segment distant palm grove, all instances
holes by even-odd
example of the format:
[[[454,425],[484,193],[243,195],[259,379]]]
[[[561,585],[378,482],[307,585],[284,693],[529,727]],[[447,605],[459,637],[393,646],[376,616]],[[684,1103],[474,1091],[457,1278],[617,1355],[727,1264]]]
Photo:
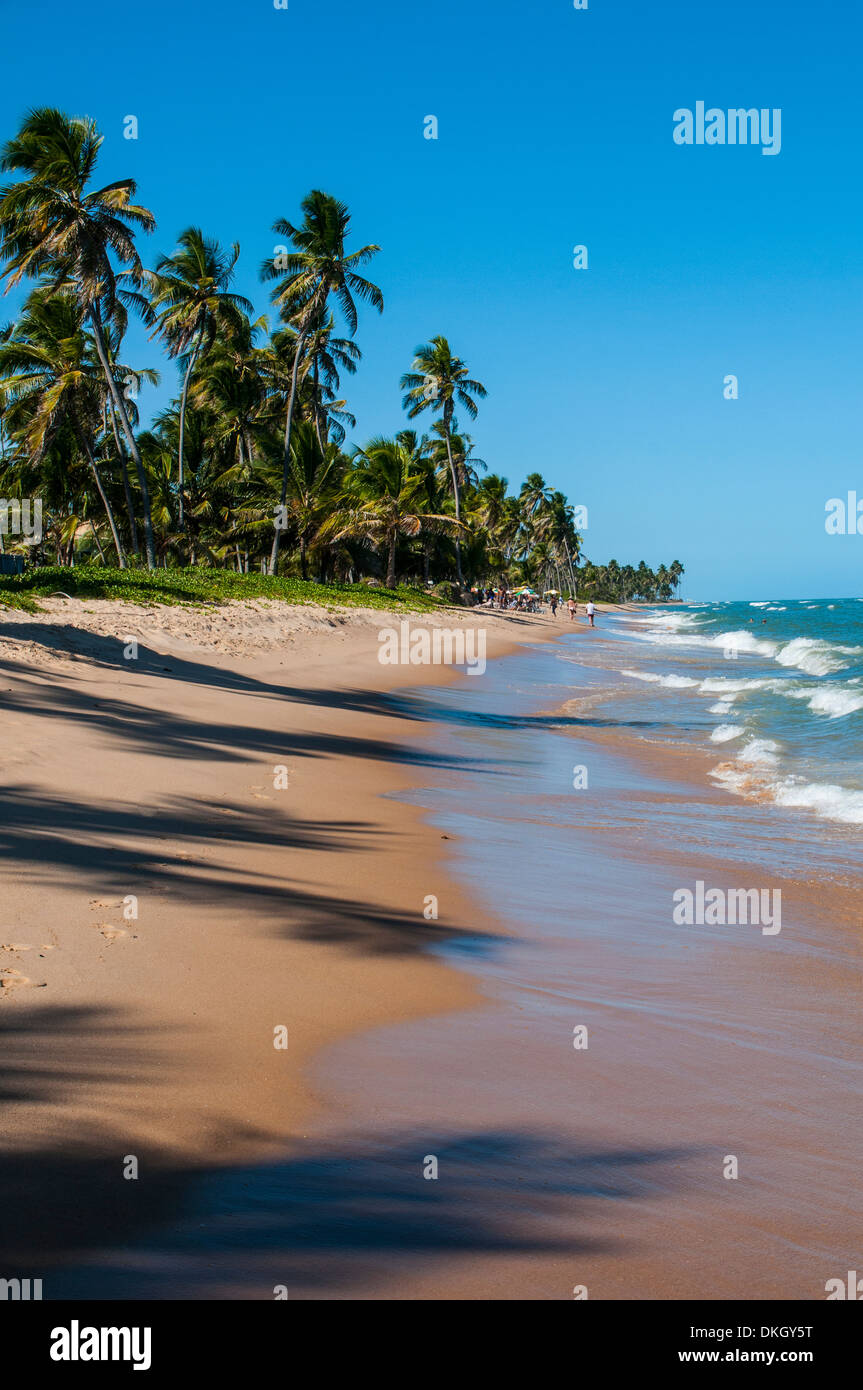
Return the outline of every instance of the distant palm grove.
[[[180,232],[175,249],[144,268],[137,238],[156,229],[153,213],[136,202],[136,184],[124,178],[100,187],[95,177],[101,138],[94,122],[44,108],[30,113],[0,158],[7,181],[0,191],[0,260],[7,289],[29,282],[32,287],[16,321],[0,328],[0,498],[40,500],[43,536],[37,547],[0,532],[0,549],[26,551],[36,564],[163,568],[196,566],[278,574],[326,582],[437,585],[454,599],[471,585],[526,586],[612,600],[667,600],[675,594],[683,566],[592,565],[584,556],[571,504],[533,471],[514,496],[504,478],[487,472],[462,421],[473,423],[487,392],[441,333],[419,346],[400,383],[406,427],[393,436],[346,444],[355,423],[343,388],[362,360],[356,337],[360,308],[382,313],[383,293],[365,274],[379,247],[350,248],[350,215],[343,203],[316,189],[301,202],[301,221],[275,220],[276,254],[260,267],[260,279],[271,287],[273,324],[232,288],[240,247],[225,248],[194,225]],[[124,340],[130,312],[140,317],[177,372],[177,397],[146,430],[135,403],[143,383],[158,384],[159,372],[124,360]]]

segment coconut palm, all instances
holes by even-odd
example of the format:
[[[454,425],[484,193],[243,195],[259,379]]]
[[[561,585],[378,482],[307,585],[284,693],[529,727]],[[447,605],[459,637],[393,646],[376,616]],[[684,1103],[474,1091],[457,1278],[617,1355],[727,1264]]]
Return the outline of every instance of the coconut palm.
[[[431,453],[435,462],[445,476],[449,476],[449,459],[452,458],[460,496],[463,500],[466,491],[477,487],[479,479],[479,471],[487,468],[486,462],[475,455],[475,445],[470,435],[460,432],[454,416],[447,448],[447,433],[442,420],[436,421],[432,427]]]
[[[403,407],[411,420],[428,409],[440,412],[454,496],[456,523],[461,522],[459,481],[452,448],[452,439],[455,405],[461,405],[473,420],[479,412],[474,397],[485,398],[488,392],[481,383],[469,377],[465,363],[454,355],[446,338],[438,335],[416,349],[412,371],[403,375],[400,385],[404,392]],[[456,531],[456,567],[459,586],[463,583],[459,537]]]
[[[553,491],[548,502],[548,534],[559,561],[566,573],[568,571],[572,594],[577,592],[577,583],[575,569],[580,558],[581,539],[575,529],[573,508],[561,491]]]
[[[311,409],[320,448],[324,450],[331,428],[337,443],[343,442],[345,433],[342,422],[345,418],[355,426],[354,418],[345,409],[345,402],[335,400],[335,395],[340,385],[340,369],[354,375],[361,357],[361,350],[352,340],[333,336],[334,318],[332,314],[324,322],[310,330],[305,347],[305,356],[311,367]]]
[[[386,586],[393,589],[396,584],[396,549],[399,536],[415,538],[425,531],[432,533],[453,529],[457,524],[452,517],[428,510],[426,483],[419,443],[413,431],[405,431],[393,438],[376,437],[355,453],[346,477],[342,505],[343,513],[334,527],[336,540],[346,536],[363,536],[382,544],[386,560]]]
[[[117,360],[125,328],[125,314],[118,310],[106,331],[106,350],[116,388],[123,396],[131,428],[136,431],[139,423],[139,415],[136,402],[143,383],[159,385],[160,373],[152,368],[133,368]],[[102,425],[104,436],[108,435],[109,427],[115,455],[120,465],[131,544],[136,559],[140,560],[140,553],[133,496],[126,451],[123,445],[120,429],[111,391],[102,376],[99,381],[102,406]]]
[[[229,290],[241,249],[236,241],[227,253],[216,240],[205,237],[200,228],[192,226],[180,233],[177,249],[170,255],[161,257],[154,271],[147,273],[146,278],[151,297],[151,307],[156,317],[156,331],[167,343],[169,355],[185,362],[179,414],[178,473],[178,515],[180,532],[184,531],[184,430],[189,384],[196,365],[212,346],[218,335],[226,336],[241,329],[244,315],[253,313],[251,301]]]
[[[0,377],[3,397],[7,404],[7,422],[13,435],[17,432],[25,443],[32,462],[39,466],[60,431],[69,430],[91,471],[108,520],[120,568],[125,568],[125,556],[110,502],[104,487],[96,458],[94,439],[100,418],[100,400],[93,367],[93,338],[84,331],[81,310],[69,293],[54,294],[44,288],[32,292],[14,331],[0,347]]]
[[[0,259],[4,260],[9,287],[26,278],[48,278],[55,286],[72,285],[84,315],[88,319],[104,376],[136,467],[142,496],[148,566],[155,564],[147,480],[123,396],[117,389],[108,355],[105,328],[121,304],[132,304],[147,318],[148,306],[140,293],[144,272],[133,237],[136,226],[149,233],[156,225],[152,212],[132,202],[137,187],[132,179],[118,180],[89,192],[103,138],[90,118],[71,118],[50,107],[30,111],[16,136],[6,144],[0,156],[0,169],[25,173],[29,177],[0,189]]]
[[[282,218],[273,223],[273,231],[294,247],[263,263],[260,276],[266,281],[276,281],[272,296],[285,322],[293,325],[297,333],[286,419],[282,486],[279,506],[284,507],[287,497],[291,452],[291,437],[299,373],[306,341],[312,330],[326,321],[330,296],[335,300],[353,338],[357,328],[356,298],[382,311],[383,299],[380,289],[358,273],[358,268],[370,261],[380,248],[372,243],[350,254],[344,247],[350,227],[350,215],[347,206],[321,190],[314,190],[302,201],[303,222],[299,227]],[[278,525],[274,531],[269,571],[275,574],[278,561],[280,532]]]
[[[281,515],[276,518],[279,529],[291,533],[298,543],[301,577],[308,580],[308,555],[310,547],[319,536],[331,537],[334,529],[332,523],[337,511],[337,496],[341,482],[345,460],[337,445],[330,443],[321,451],[314,425],[307,421],[300,421],[293,429],[288,483]]]

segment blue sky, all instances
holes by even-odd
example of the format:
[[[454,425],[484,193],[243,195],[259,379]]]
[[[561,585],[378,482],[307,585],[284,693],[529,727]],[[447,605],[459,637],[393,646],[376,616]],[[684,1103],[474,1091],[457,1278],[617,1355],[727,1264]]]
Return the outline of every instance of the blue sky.
[[[349,203],[356,245],[377,241],[382,249],[370,272],[386,296],[383,317],[363,310],[357,338],[365,357],[356,378],[342,380],[362,438],[403,426],[398,381],[418,343],[442,332],[490,392],[472,429],[480,456],[515,486],[534,469],[590,511],[584,551],[596,561],[685,563],[684,594],[695,599],[859,595],[863,536],[827,536],[824,502],[855,487],[861,493],[861,192],[857,98],[861,21],[850,0],[727,0],[720,6],[686,0],[593,0],[580,12],[567,0],[434,0],[290,0],[286,11],[265,0],[121,4],[0,1],[3,36],[0,137],[12,132],[27,108],[44,103],[96,118],[105,135],[100,181],[132,175],[159,226],[140,248],[148,265],[190,224],[243,247],[236,288],[268,309],[256,269],[278,242],[269,228],[277,215],[296,219],[302,195],[318,186]],[[677,146],[672,137],[674,111],[702,100],[718,108],[782,108],[782,152],[770,158],[753,146]],[[145,415],[174,391],[174,370],[139,326],[130,333],[127,360],[164,368],[163,387],[142,397]],[[423,120],[432,113],[439,121],[438,141],[423,139]],[[574,245],[588,246],[589,269],[572,268]],[[739,400],[723,399],[723,379],[739,378]],[[123,139],[123,119],[138,117],[139,140]]]

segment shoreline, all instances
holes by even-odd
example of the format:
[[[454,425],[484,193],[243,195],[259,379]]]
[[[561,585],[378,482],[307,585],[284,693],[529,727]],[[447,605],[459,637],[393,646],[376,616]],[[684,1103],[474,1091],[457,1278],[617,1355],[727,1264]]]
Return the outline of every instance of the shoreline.
[[[177,633],[165,634],[166,614],[119,611],[116,605],[53,600],[45,615],[0,615],[0,658],[7,730],[3,883],[7,905],[0,958],[6,979],[29,978],[0,991],[0,1021],[9,1062],[3,1172],[14,1213],[3,1242],[8,1259],[61,1264],[82,1244],[147,1227],[164,1197],[204,1170],[273,1157],[306,1133],[320,1107],[307,1067],[322,1047],[386,1021],[446,1013],[477,1001],[474,983],[424,949],[433,937],[498,931],[455,886],[438,923],[422,919],[428,881],[446,876],[446,853],[421,813],[386,795],[409,789],[427,758],[428,728],[406,722],[393,693],[414,684],[443,684],[455,678],[453,668],[381,666],[375,633],[388,614],[301,615],[283,648],[274,650],[271,616],[254,635],[253,654],[226,653],[196,629],[214,618],[169,610]],[[565,628],[547,618],[482,611],[434,614],[438,624],[485,626],[490,660],[524,642],[549,641]],[[155,1184],[123,1184],[121,1158],[134,1154]],[[137,660],[118,669],[119,647],[135,631],[141,643]],[[65,1178],[65,1202],[45,1192],[60,1172]],[[274,1029],[288,1027],[288,1050],[274,1048]],[[126,920],[122,901],[136,896],[138,919]],[[287,768],[287,789],[272,786],[275,766]],[[69,610],[89,626],[70,631]]]
[[[846,1255],[835,1207],[846,1202],[848,1134],[834,1140],[844,1079],[854,1087],[853,1019],[842,1010],[860,953],[847,896],[773,872],[788,896],[781,937],[730,930],[680,937],[661,907],[693,875],[736,883],[746,855],[724,856],[716,827],[743,826],[753,814],[730,792],[702,780],[709,754],[685,743],[640,743],[626,726],[568,717],[580,697],[549,704],[550,680],[571,689],[553,646],[573,625],[479,609],[454,618],[488,630],[490,675],[474,683],[452,667],[380,665],[375,634],[389,615],[307,615],[273,648],[272,613],[247,614],[247,634],[207,631],[212,615],[180,615],[200,644],[190,653],[185,630],[156,638],[159,614],[141,615],[139,666],[118,671],[116,634],[56,631],[63,605],[37,631],[17,630],[43,652],[41,667],[12,662],[0,620],[0,663],[17,759],[36,783],[7,802],[6,858],[33,838],[20,920],[55,921],[52,952],[0,956],[46,987],[0,993],[0,1026],[8,1052],[5,1262],[46,1275],[46,1297],[259,1298],[284,1279],[298,1298],[567,1298],[578,1279],[598,1298],[815,1298],[825,1254]],[[561,775],[579,757],[601,794],[586,817],[563,810]],[[571,1024],[589,1020],[594,1039],[573,1093]],[[740,1152],[747,1179],[730,1199],[719,1169],[724,1152]],[[116,909],[134,871],[140,878],[139,920],[122,926]],[[422,1154],[441,1154],[446,1183],[416,1186]],[[267,783],[276,761],[290,774],[281,793]],[[822,1174],[817,1203],[808,1194],[812,1164]],[[274,1028],[288,1027],[288,1051],[273,1048]],[[439,920],[424,919],[429,893],[439,897]],[[122,1182],[130,1156],[146,1181]],[[687,828],[710,816],[711,838]]]
[[[419,804],[456,839],[458,881],[490,906],[503,902],[511,933],[499,951],[465,954],[461,962],[482,987],[484,1008],[463,1013],[449,1031],[422,1020],[379,1029],[319,1060],[316,1073],[340,1102],[340,1126],[329,1137],[335,1153],[367,1151],[385,1165],[389,1154],[438,1153],[448,1180],[440,1217],[451,1225],[448,1248],[388,1271],[357,1259],[339,1278],[340,1297],[567,1299],[577,1281],[596,1299],[818,1299],[830,1277],[854,1259],[859,1200],[854,1196],[861,1127],[848,1110],[862,1083],[850,1001],[859,993],[860,942],[844,885],[766,870],[743,839],[731,857],[712,841],[712,827],[751,829],[752,810],[724,790],[699,781],[701,765],[651,744],[647,765],[631,739],[554,719],[543,699],[554,653],[538,649],[513,659],[507,677],[480,703],[461,691],[443,748],[475,741],[486,762],[481,774],[437,774]],[[672,893],[700,877],[722,887],[758,881],[782,886],[782,934],[769,936],[750,926],[683,928],[671,924]],[[598,797],[577,811],[562,774],[576,758],[588,764]],[[365,1076],[387,1120],[382,1154],[364,1132]],[[377,1200],[411,1197],[410,1181],[393,1162],[385,1181],[369,1179]],[[572,1024],[590,1026],[589,1051],[573,1055]],[[729,1153],[740,1164],[739,1182],[727,1182],[724,1166]],[[505,799],[493,794],[501,774],[509,776]],[[522,774],[511,760],[520,746]]]

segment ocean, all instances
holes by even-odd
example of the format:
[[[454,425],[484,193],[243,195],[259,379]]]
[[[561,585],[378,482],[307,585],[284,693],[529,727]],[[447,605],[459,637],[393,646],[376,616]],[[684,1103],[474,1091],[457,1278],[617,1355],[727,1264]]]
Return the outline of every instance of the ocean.
[[[697,739],[716,751],[715,782],[742,797],[769,802],[833,823],[863,825],[863,599],[821,599],[707,603],[616,614],[604,619],[611,631],[630,639],[631,659],[620,663],[612,706],[670,709]]]

